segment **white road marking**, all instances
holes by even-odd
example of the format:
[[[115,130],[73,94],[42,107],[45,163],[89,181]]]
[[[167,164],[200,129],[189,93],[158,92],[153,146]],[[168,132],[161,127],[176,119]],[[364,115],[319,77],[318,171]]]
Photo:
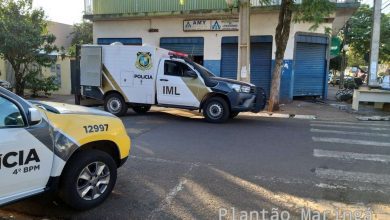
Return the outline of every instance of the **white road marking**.
[[[348,122],[332,121],[310,121],[313,123],[318,123],[329,124],[333,124],[350,125],[357,125],[372,126],[389,127],[390,127],[390,123],[375,123],[355,122]]]
[[[366,136],[379,137],[390,137],[390,134],[382,133],[374,133],[364,132],[348,131],[330,130],[315,129],[313,128],[309,130],[314,133],[329,133],[333,134],[350,135]]]
[[[316,137],[312,137],[312,140],[316,142],[336,143],[345,144],[363,145],[370,146],[371,146],[390,147],[390,143],[386,142],[367,141],[363,140],[348,139],[336,138],[332,138]]]
[[[380,174],[367,173],[359,172],[351,172],[339,170],[327,169],[317,168],[315,172],[318,177],[325,179],[329,179],[341,181],[357,182],[368,183],[372,183],[384,185],[390,185],[390,175]]]
[[[152,211],[149,215],[148,219],[156,219],[155,216],[158,213],[164,210],[171,205],[172,201],[174,200],[178,193],[184,189],[184,185],[188,182],[187,178],[183,177],[182,177],[177,185],[172,188],[164,199],[157,208]],[[184,175],[184,176],[188,176],[193,169],[194,167],[199,166],[195,164],[191,164],[190,168],[188,170]]]
[[[390,128],[380,128],[376,127],[360,126],[350,126],[344,125],[326,124],[317,124],[315,123],[310,125],[313,127],[319,127],[336,128],[341,128],[356,129],[365,130],[382,131],[390,131]]]
[[[380,189],[377,187],[371,187],[361,186],[353,187],[341,185],[335,184],[320,183],[315,185],[317,188],[335,190],[346,190],[363,191],[367,191],[371,192],[388,194],[390,192],[390,188],[386,187],[381,187],[381,189]]]
[[[372,161],[376,162],[389,163],[390,161],[390,155],[371,154],[367,154],[350,152],[332,151],[326,150],[314,149],[313,156],[316,157],[323,157],[339,159],[344,160],[357,160]]]

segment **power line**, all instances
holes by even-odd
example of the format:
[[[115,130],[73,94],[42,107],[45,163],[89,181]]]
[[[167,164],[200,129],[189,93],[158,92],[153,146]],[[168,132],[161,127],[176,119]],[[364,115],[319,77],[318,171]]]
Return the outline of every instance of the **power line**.
[[[390,7],[390,2],[380,10],[382,10],[382,11],[388,7],[389,5]]]

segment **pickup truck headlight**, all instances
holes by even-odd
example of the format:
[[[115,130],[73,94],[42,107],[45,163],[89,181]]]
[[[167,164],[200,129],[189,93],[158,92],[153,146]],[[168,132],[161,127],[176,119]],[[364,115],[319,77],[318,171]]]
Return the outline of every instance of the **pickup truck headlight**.
[[[250,93],[251,89],[250,86],[241,86],[241,92],[246,93]]]
[[[234,90],[239,93],[250,93],[251,88],[250,87],[250,86],[241,85],[237,84],[228,84],[230,88]]]

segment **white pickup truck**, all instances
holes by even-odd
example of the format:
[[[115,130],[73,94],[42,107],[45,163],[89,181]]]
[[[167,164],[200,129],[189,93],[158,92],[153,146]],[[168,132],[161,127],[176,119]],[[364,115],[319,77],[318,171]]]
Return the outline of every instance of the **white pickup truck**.
[[[83,98],[90,98],[104,101],[105,110],[119,116],[124,115],[130,106],[136,113],[144,113],[150,110],[152,104],[164,107],[171,107],[203,111],[205,118],[208,122],[220,123],[232,118],[245,111],[258,112],[265,108],[266,96],[264,90],[248,83],[218,77],[202,66],[190,60],[185,54],[169,51],[161,48],[149,46],[95,45],[86,45],[81,48],[80,76],[81,88],[81,94]]]

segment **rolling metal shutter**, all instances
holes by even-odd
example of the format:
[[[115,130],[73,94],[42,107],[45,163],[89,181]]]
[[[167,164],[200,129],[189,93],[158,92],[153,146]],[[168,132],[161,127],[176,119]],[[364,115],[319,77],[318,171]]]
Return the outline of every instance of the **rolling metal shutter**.
[[[180,37],[178,38],[161,38],[160,41],[160,47],[169,50],[185,53],[189,55],[196,56],[204,56],[204,38],[202,37]]]
[[[251,48],[251,83],[259,87],[265,89],[267,97],[269,97],[272,75],[271,71],[272,67],[272,43],[262,42],[264,43],[252,43]]]
[[[109,45],[115,42],[120,42],[124,45],[142,45],[142,38],[98,38],[97,41],[98,44],[101,45]]]
[[[238,45],[237,40],[233,40],[231,37],[225,37],[223,40],[222,44],[221,65],[221,77],[232,79],[237,79],[238,58]]]
[[[265,89],[268,97],[269,93],[271,80],[272,58],[272,36],[251,36],[251,82],[257,86],[261,87]],[[221,70],[221,77],[233,79],[237,79],[238,57],[238,37],[224,37],[222,40],[222,47]]]
[[[295,56],[294,79],[294,83],[293,96],[324,96],[325,94],[326,79],[327,75],[326,71],[327,63],[326,55],[327,45],[327,37],[305,36],[298,36],[297,40]]]

